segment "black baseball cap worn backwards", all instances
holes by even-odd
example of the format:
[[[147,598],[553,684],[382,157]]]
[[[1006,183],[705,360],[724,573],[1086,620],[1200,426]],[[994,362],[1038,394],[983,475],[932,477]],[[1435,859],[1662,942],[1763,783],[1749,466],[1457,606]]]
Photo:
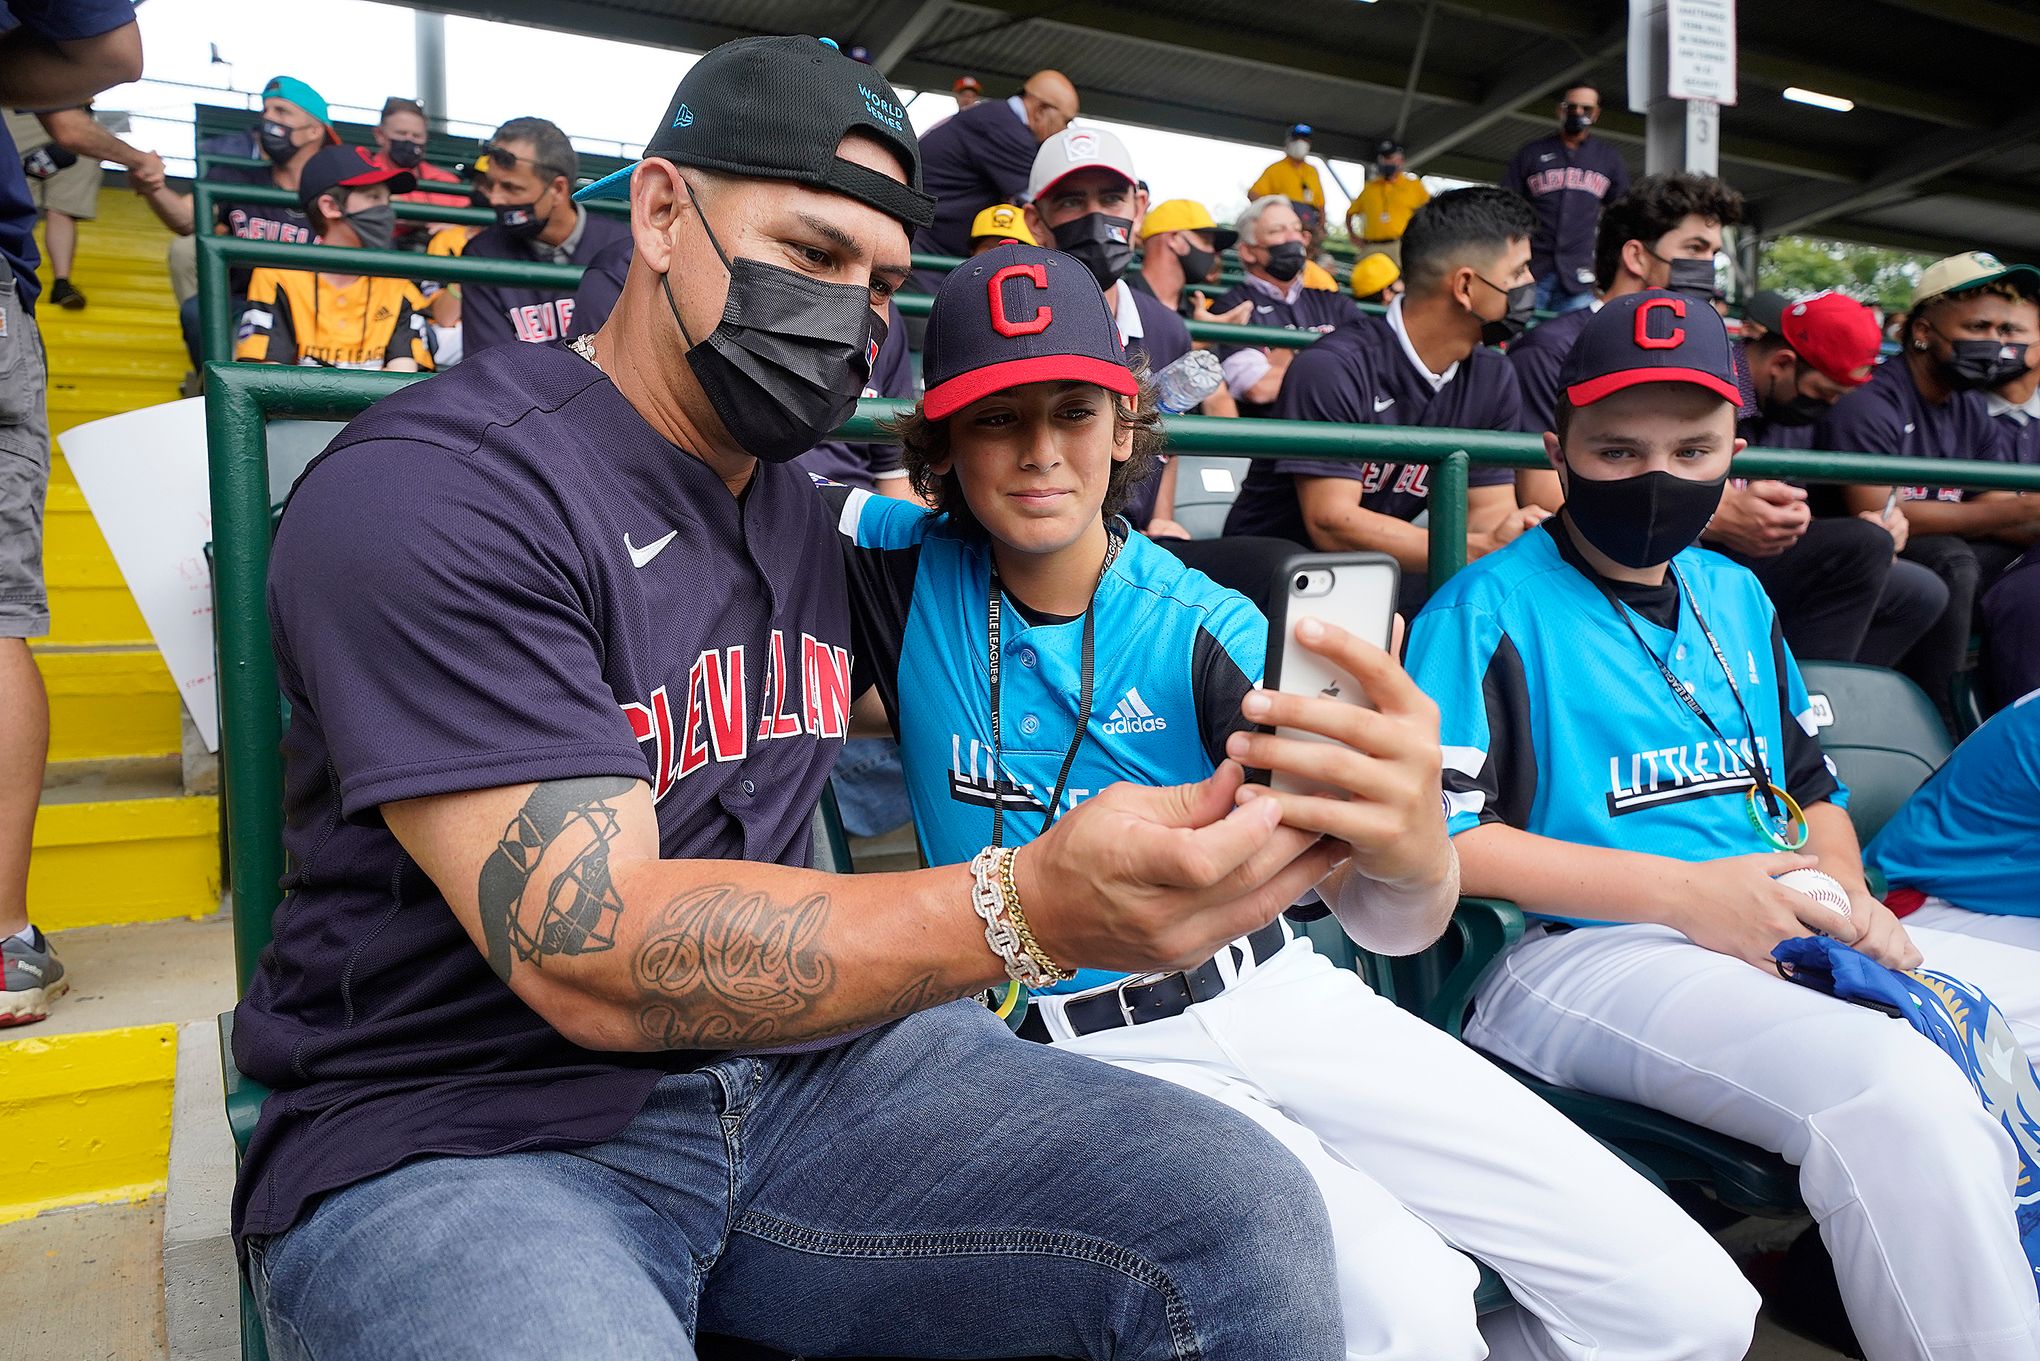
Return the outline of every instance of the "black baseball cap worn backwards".
[[[1138,394],[1137,379],[1127,364],[1115,321],[1090,270],[1067,254],[1015,242],[966,260],[947,276],[936,295],[923,343],[924,416],[937,421],[992,393],[1033,382],[1067,380],[1096,384],[1127,398]]]
[[[922,191],[917,138],[891,85],[871,67],[846,57],[830,40],[796,36],[762,36],[731,41],[702,56],[680,81],[664,118],[647,143],[645,155],[740,177],[784,180],[843,194],[913,227],[932,221],[934,201]],[[895,153],[907,175],[906,183],[836,156],[837,145],[850,132],[866,133]],[[576,191],[575,199],[628,198],[632,164]]]
[[[1650,289],[1608,300],[1582,330],[1560,371],[1560,384],[1573,407],[1586,407],[1612,394],[1640,384],[1668,382],[1695,384],[1739,407],[1741,399],[1730,341],[1722,319],[1708,303],[1666,290]]]

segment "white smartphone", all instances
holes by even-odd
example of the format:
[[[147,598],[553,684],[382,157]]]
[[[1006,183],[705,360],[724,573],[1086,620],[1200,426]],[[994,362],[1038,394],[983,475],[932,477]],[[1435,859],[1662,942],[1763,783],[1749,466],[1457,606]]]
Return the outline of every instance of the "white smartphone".
[[[1369,702],[1357,679],[1296,640],[1295,627],[1307,617],[1330,623],[1386,649],[1391,645],[1400,574],[1397,560],[1378,552],[1296,555],[1285,562],[1270,598],[1274,608],[1270,621],[1263,687],[1291,694],[1329,698],[1366,707]],[[1287,775],[1261,772],[1256,776],[1282,792],[1314,793],[1322,786]],[[1311,741],[1332,740],[1315,733],[1278,726],[1277,735]]]

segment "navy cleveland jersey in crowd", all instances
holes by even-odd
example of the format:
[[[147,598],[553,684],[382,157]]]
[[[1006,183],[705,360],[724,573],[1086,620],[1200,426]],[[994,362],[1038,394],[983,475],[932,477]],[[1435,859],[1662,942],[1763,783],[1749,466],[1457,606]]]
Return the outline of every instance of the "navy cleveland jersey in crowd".
[[[1033,614],[1008,594],[1001,615],[1001,760],[994,772],[991,755],[987,601],[992,556],[983,536],[957,531],[945,518],[908,503],[836,486],[822,491],[836,508],[849,571],[860,676],[867,664],[899,735],[917,834],[929,864],[965,862],[992,840],[992,804],[1003,803],[1004,845],[1021,845],[1039,835],[1064,757],[1074,736],[1081,688],[1082,620]],[[1215,584],[1139,534],[1131,534],[1099,585],[1095,599],[1093,708],[1059,812],[1121,780],[1162,787],[1206,778],[1223,758],[1226,737],[1247,727],[1238,705],[1260,677],[1268,633],[1265,619],[1244,597]],[[1122,976],[1085,969],[1052,992],[1080,991]]]
[[[350,424],[298,482],[278,529],[270,570],[270,610],[281,688],[292,709],[285,739],[288,897],[275,916],[275,941],[236,1012],[235,1055],[242,1072],[272,1087],[236,1187],[236,1233],[281,1232],[319,1195],[429,1153],[472,1155],[599,1141],[629,1122],[663,1071],[690,1067],[699,1055],[596,1053],[572,1045],[499,980],[433,885],[381,822],[380,804],[437,794],[600,775],[647,782],[655,800],[661,856],[806,864],[811,816],[844,737],[851,691],[848,606],[839,549],[824,505],[800,469],[761,462],[741,499],[707,466],[654,432],[599,370],[563,345],[505,345],[384,400]]]
[[[1363,315],[1353,300],[1341,293],[1321,289],[1301,288],[1294,299],[1286,300],[1246,282],[1241,282],[1226,291],[1212,307],[1213,313],[1222,314],[1247,301],[1254,303],[1254,313],[1245,320],[1247,324],[1324,332],[1358,321]],[[1240,416],[1269,417],[1276,415],[1276,403],[1258,403],[1239,401],[1238,408]],[[1222,346],[1219,351],[1221,360],[1242,347]]]
[[[1983,391],[1960,391],[1939,405],[1928,402],[1919,392],[1903,355],[1878,364],[1867,383],[1843,396],[1814,428],[1811,444],[1815,449],[1931,458],[2011,461],[2015,453],[2005,423],[1990,418]],[[1898,489],[1902,500],[1962,501],[1977,493],[1961,488],[1909,486]],[[1816,509],[1822,513],[1839,513],[1839,493],[1825,489],[1815,492]]]
[[[1180,316],[1152,295],[1121,281],[1116,286],[1118,309],[1115,316],[1127,362],[1137,372],[1144,367],[1150,375],[1158,373],[1192,349],[1187,327]],[[1164,465],[1160,460],[1150,476],[1133,489],[1124,514],[1135,527],[1145,529],[1153,515]]]
[[[1987,408],[2004,435],[2006,452],[2011,461],[2029,465],[2040,464],[2040,394],[2021,405],[2013,405],[1991,393],[1987,398]]]
[[[1491,821],[1569,843],[1651,853],[1692,862],[1769,851],[1748,815],[1750,740],[1737,697],[1693,613],[1670,576],[1659,588],[1607,581],[1645,643],[1640,644],[1554,519],[1458,573],[1436,592],[1411,628],[1407,669],[1440,708],[1448,830],[1454,836]],[[1804,685],[1762,586],[1749,571],[1708,550],[1690,547],[1673,559],[1726,659],[1756,735],[1754,752],[1802,805],[1847,799],[1819,747]],[[1728,742],[1729,750],[1672,691],[1642,648],[1646,643],[1685,684]]]
[[[1559,373],[1581,331],[1596,313],[1593,309],[1580,308],[1538,322],[1511,344],[1506,355],[1517,382],[1520,402],[1519,429],[1538,435],[1553,428],[1553,414],[1560,389]]]
[[[611,242],[590,260],[572,300],[572,317],[573,334],[586,334],[598,330],[605,323],[619,298],[634,255],[634,241],[627,234]]]
[[[980,210],[998,203],[1018,203],[1024,198],[1038,144],[1028,125],[1007,100],[984,100],[942,122],[919,139],[923,189],[936,201],[932,222],[916,230],[911,241],[914,252],[962,256],[969,255],[971,222]]]
[[[1532,272],[1538,280],[1556,276],[1562,292],[1575,295],[1595,289],[1594,249],[1601,206],[1629,192],[1630,175],[1622,156],[1610,142],[1590,134],[1577,149],[1567,147],[1562,137],[1556,134],[1525,144],[1513,157],[1498,183],[1530,200],[1539,218],[1532,242]]]
[[[899,445],[892,441],[856,444],[828,439],[800,456],[799,463],[809,473],[849,486],[875,489],[879,475],[897,473],[902,467]],[[906,399],[915,397],[915,379],[905,323],[896,305],[888,303],[887,330],[861,396]]]
[[[471,356],[491,346],[515,341],[544,342],[568,337],[590,329],[576,324],[575,291],[540,287],[516,287],[471,283],[463,285],[462,322],[464,355]],[[584,208],[582,233],[564,262],[589,266],[620,242],[627,244],[630,238],[627,219]],[[551,260],[549,252],[491,226],[470,239],[462,253],[467,258],[507,259],[528,262]]]
[[[1515,431],[1519,420],[1516,387],[1507,359],[1497,350],[1483,347],[1453,367],[1443,387],[1435,389],[1405,348],[1401,335],[1386,319],[1364,315],[1299,352],[1284,380],[1276,414],[1289,419],[1349,423]],[[1429,465],[1281,458],[1254,460],[1227,519],[1225,534],[1283,536],[1307,547],[1310,543],[1295,484],[1298,477],[1339,477],[1357,482],[1361,507],[1408,522],[1428,507]],[[1511,469],[1474,469],[1468,475],[1471,486],[1512,483]]]

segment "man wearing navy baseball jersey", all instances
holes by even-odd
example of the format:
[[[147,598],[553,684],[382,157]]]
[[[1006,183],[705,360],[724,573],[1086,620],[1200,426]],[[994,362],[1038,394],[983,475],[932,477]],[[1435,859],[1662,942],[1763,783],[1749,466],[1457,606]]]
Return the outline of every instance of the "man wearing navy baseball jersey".
[[[2040,687],[2040,569],[2040,555],[2029,549],[1980,596],[1978,611],[1988,641],[1982,661],[1986,702],[1993,710]],[[2008,435],[2011,459],[2024,465],[2040,465],[2040,390],[2040,299],[2028,296],[2018,300],[2009,319],[2006,341],[2025,347],[2026,367],[1987,394],[1987,409]]]
[[[1336,291],[1307,288],[1301,275],[1308,253],[1305,230],[1292,202],[1277,194],[1255,199],[1237,220],[1238,253],[1247,273],[1243,281],[1225,292],[1211,310],[1224,319],[1235,317],[1247,324],[1324,332],[1354,322],[1361,316],[1353,300]],[[1299,351],[1286,347],[1221,346],[1220,354],[1229,387],[1241,416],[1272,417],[1288,369]]]
[[[1018,853],[996,884],[958,868],[840,878],[809,870],[812,814],[861,687],[834,524],[796,458],[851,411],[881,342],[885,301],[908,274],[908,228],[929,220],[914,138],[890,85],[815,38],[730,42],[691,66],[640,162],[585,192],[630,195],[635,261],[607,325],[569,344],[497,346],[353,421],[294,488],[271,559],[271,618],[284,694],[290,896],[235,1022],[236,1061],[273,1090],[239,1172],[234,1226],[271,1339],[323,1358],[692,1357],[696,1332],[742,1335],[785,1354],[964,1356],[998,1347],[1065,1357],[1338,1357],[1328,1220],[1306,1172],[1250,1123],[1171,1088],[1017,1041],[970,996],[1040,957],[1136,970],[1179,967],[1266,923],[1331,869],[1332,854],[1270,807],[1234,807],[1238,773],[1180,789],[1106,791]],[[1127,1124],[1098,1130],[1088,1113],[1107,1107]]]
[[[483,190],[497,220],[466,242],[464,257],[587,265],[622,245],[630,235],[622,219],[588,211],[573,199],[579,158],[564,133],[547,119],[519,118],[502,125],[484,147],[477,165],[483,176]],[[590,330],[576,322],[574,291],[542,286],[508,286],[476,282],[462,286],[462,354],[470,357],[491,346],[512,342],[543,343]]]
[[[1729,475],[1740,395],[1725,327],[1708,304],[1662,289],[1606,302],[1570,352],[1547,454],[1567,493],[1562,513],[1453,577],[1412,626],[1410,672],[1439,703],[1449,818],[1468,893],[1514,898],[1535,920],[1479,990],[1466,1039],[1544,1080],[1657,1108],[1780,1154],[1799,1168],[1801,1192],[1821,1227],[1856,1334],[1870,1359],[2031,1357],[2040,1342],[2040,1304],[2006,1197],[2011,1143],[1937,1045],[1906,1025],[1781,978],[1771,954],[1781,942],[1820,931],[1896,969],[1921,963],[1975,982],[2027,1025],[2040,1018],[2040,955],[1927,928],[1910,935],[1868,890],[1842,787],[1820,750],[1806,690],[1761,585],[1745,569],[1695,545]],[[1775,876],[1816,866],[1845,892],[1846,912],[1776,881]]]
[[[1415,213],[1403,239],[1403,266],[1409,289],[1383,317],[1359,316],[1297,354],[1284,381],[1277,414],[1288,419],[1364,424],[1514,430],[1520,418],[1515,380],[1502,353],[1488,347],[1520,333],[1530,313],[1529,209],[1513,195],[1491,188],[1473,188],[1445,193]],[[1255,461],[1227,518],[1226,534],[1272,535],[1323,551],[1371,549],[1391,553],[1403,566],[1404,607],[1421,603],[1427,565],[1428,531],[1409,522],[1428,507],[1428,465],[1282,458]],[[1477,555],[1506,543],[1544,513],[1517,509],[1512,475],[1507,469],[1474,469],[1468,501],[1469,551]]]
[[[2040,271],[2025,265],[2007,266],[1986,253],[1971,252],[1937,261],[1923,272],[1901,331],[1903,353],[1873,369],[1870,381],[1841,399],[1814,428],[1814,448],[1920,457],[2009,461],[2014,455],[2010,430],[1991,417],[1984,394],[2020,371],[2027,360],[2023,346],[2011,338],[2022,300],[2040,288]],[[1935,622],[1899,663],[1953,723],[1952,682],[1967,653],[1977,599],[2040,533],[2040,497],[1915,485],[1895,489],[1910,530],[1903,556],[1934,571],[1948,587],[1948,604]],[[1855,485],[1815,496],[1822,511],[1882,512],[1894,489]]]
[[[1021,846],[1119,780],[1154,786],[1203,779],[1233,760],[1321,786],[1319,796],[1277,795],[1295,823],[1339,840],[1351,857],[1318,891],[1356,941],[1394,953],[1422,947],[1440,930],[1457,896],[1439,801],[1434,710],[1387,653],[1333,628],[1297,639],[1361,680],[1374,713],[1331,699],[1259,691],[1269,626],[1258,610],[1133,532],[1118,513],[1160,440],[1153,394],[1126,366],[1115,325],[1082,267],[1051,251],[1008,245],[952,272],[934,304],[924,353],[929,395],[901,428],[906,466],[936,512],[845,488],[828,488],[845,543],[858,641],[904,747],[918,833],[929,863],[966,861],[988,842]],[[1741,1358],[1755,1299],[1726,1258],[1676,1208],[1540,1101],[1445,1035],[1386,1002],[1279,922],[1236,940],[1193,969],[1140,976],[1091,968],[1037,989],[1021,1035],[1192,1089],[1253,1117],[1309,1166],[1332,1215],[1348,1357],[1476,1358],[1485,1351],[1472,1306],[1473,1257],[1493,1263],[1527,1307],[1485,1325],[1511,1333],[1524,1355]],[[1482,1154],[1495,1128],[1507,1128],[1515,1157],[1500,1164]],[[1257,720],[1329,738],[1313,744],[1253,731]]]
[[[1066,77],[1054,70],[1041,70],[1029,77],[1018,93],[1004,100],[981,100],[931,129],[923,143],[924,184],[936,203],[934,219],[914,232],[913,251],[961,257],[970,254],[970,227],[978,212],[995,204],[1020,202],[1027,188],[1038,146],[1067,128],[1079,113],[1078,92]],[[927,280],[930,292],[939,281],[939,275]]]
[[[1604,204],[1629,192],[1630,174],[1618,149],[1591,133],[1600,112],[1600,93],[1589,85],[1566,89],[1558,106],[1559,132],[1523,145],[1508,164],[1498,184],[1527,198],[1536,209],[1538,224],[1533,244],[1532,272],[1537,282],[1535,303],[1538,310],[1570,311],[1591,306],[1595,285],[1594,253],[1597,221]]]

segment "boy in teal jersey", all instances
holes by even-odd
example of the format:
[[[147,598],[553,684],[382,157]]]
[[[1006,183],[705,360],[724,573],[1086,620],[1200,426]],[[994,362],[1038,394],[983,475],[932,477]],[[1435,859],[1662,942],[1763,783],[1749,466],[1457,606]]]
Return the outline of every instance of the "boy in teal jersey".
[[[1781,1154],[1800,1168],[1802,1191],[1834,1260],[1848,1314],[1869,1358],[2032,1358],[2040,1344],[2040,1302],[2007,1203],[2014,1148],[1946,1056],[1908,1025],[1781,979],[1771,956],[1780,941],[1823,932],[1899,970],[1926,964],[1981,985],[2014,1021],[2040,1016],[2040,955],[1937,931],[1908,933],[1867,888],[1843,789],[1820,751],[1804,687],[1762,587],[1747,570],[1693,545],[1716,508],[1735,452],[1738,394],[1725,328],[1711,308],[1660,289],[1610,300],[1585,328],[1566,362],[1546,453],[1566,484],[1562,514],[1452,578],[1412,627],[1411,673],[1441,703],[1446,799],[1467,893],[1512,898],[1540,918],[1481,987],[1468,1040],[1546,1080],[1658,1108]],[[1844,914],[1774,879],[1816,865],[1846,891]]]
[[[899,736],[922,847],[931,864],[969,861],[984,845],[1027,843],[1070,806],[1118,781],[1167,786],[1203,780],[1233,762],[1307,776],[1339,792],[1306,797],[1242,788],[1240,798],[1281,798],[1287,821],[1343,843],[1344,863],[1317,892],[1357,942],[1394,953],[1419,949],[1437,934],[1457,895],[1440,802],[1435,710],[1388,654],[1330,627],[1308,644],[1360,678],[1376,710],[1258,690],[1268,624],[1251,604],[1160,551],[1116,516],[1159,441],[1152,396],[1128,369],[1094,281],[1068,256],[1016,244],[973,259],[950,275],[936,301],[923,354],[928,396],[904,428],[904,466],[935,509],[831,487],[849,566],[858,665],[876,684]],[[1486,1354],[1587,1358],[1740,1358],[1750,1337],[1755,1297],[1717,1247],[1655,1189],[1489,1063],[1386,1001],[1278,922],[1179,972],[1131,976],[1089,970],[1034,996],[1025,1035],[1205,1093],[1259,1121],[1312,1171],[1332,1213],[1348,1357],[1476,1358]],[[1492,1264],[1523,1303],[1480,1328],[1471,1305],[1476,1273],[1468,1255]],[[1314,745],[1256,730],[1255,724],[1308,728],[1337,742]],[[1495,1130],[1507,1130],[1509,1157],[1494,1157]]]

